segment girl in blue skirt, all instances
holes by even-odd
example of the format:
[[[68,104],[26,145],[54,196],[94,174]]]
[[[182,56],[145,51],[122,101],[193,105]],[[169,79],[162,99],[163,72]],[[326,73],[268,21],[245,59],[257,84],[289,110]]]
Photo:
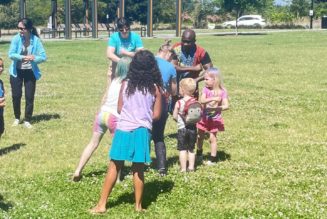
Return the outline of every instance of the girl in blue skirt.
[[[117,178],[117,174],[122,167],[125,160],[132,162],[132,166],[135,200],[135,211],[143,211],[142,204],[141,205],[144,185],[144,163],[151,163],[150,154],[150,148],[152,121],[160,118],[161,110],[161,100],[162,78],[156,62],[155,58],[151,52],[144,50],[136,53],[132,60],[128,74],[121,87],[118,102],[118,112],[120,115],[109,156],[111,159],[105,179],[100,199],[97,205],[91,211],[91,213],[102,213],[106,212],[106,205],[107,199],[111,192],[115,184]]]

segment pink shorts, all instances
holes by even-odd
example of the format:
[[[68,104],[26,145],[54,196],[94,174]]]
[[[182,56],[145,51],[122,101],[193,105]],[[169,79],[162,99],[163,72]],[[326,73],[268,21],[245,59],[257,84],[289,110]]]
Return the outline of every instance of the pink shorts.
[[[223,131],[225,130],[224,125],[224,120],[221,118],[215,120],[209,119],[210,120],[205,119],[201,119],[197,124],[197,128],[200,130],[207,132],[213,133],[217,133],[219,131]]]
[[[109,130],[109,131],[113,136],[116,129],[117,123],[117,117],[116,117],[109,112],[108,112],[101,111],[96,114],[93,126],[93,132],[101,133],[102,134]]]

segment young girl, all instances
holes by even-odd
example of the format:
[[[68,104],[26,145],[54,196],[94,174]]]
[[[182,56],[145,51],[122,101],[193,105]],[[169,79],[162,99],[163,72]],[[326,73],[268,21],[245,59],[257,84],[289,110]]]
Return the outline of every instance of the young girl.
[[[229,106],[228,99],[227,90],[223,87],[222,78],[220,71],[216,68],[209,68],[204,75],[205,86],[202,91],[200,99],[201,104],[203,104],[203,114],[201,120],[197,124],[198,131],[197,150],[197,155],[202,157],[202,149],[205,132],[209,132],[210,138],[211,155],[207,165],[213,165],[217,160],[217,140],[216,136],[218,131],[224,131],[224,122],[221,113],[223,110],[227,110]]]
[[[126,77],[131,59],[128,57],[122,57],[118,62],[114,78],[111,83],[111,75],[108,75],[107,89],[102,99],[101,107],[99,111],[96,115],[93,126],[93,134],[91,139],[89,143],[85,148],[82,154],[78,165],[73,175],[72,180],[76,182],[80,180],[82,176],[82,171],[84,167],[90,158],[93,153],[97,148],[103,136],[108,129],[113,136],[116,126],[119,115],[117,110],[119,91],[121,87],[122,81]]]
[[[135,200],[135,211],[142,211],[143,209],[141,204],[142,200],[144,185],[144,163],[150,162],[150,148],[152,121],[160,118],[161,110],[161,96],[162,82],[161,75],[152,52],[143,50],[136,53],[132,60],[128,74],[126,79],[123,83],[120,92],[118,103],[118,110],[120,116],[110,152],[111,161],[110,161],[106,177],[104,182],[100,199],[95,207],[91,209],[91,213],[104,213],[106,210],[106,205],[107,199],[111,192],[115,184],[117,178],[117,174],[122,167],[125,160],[132,162],[132,166]]]

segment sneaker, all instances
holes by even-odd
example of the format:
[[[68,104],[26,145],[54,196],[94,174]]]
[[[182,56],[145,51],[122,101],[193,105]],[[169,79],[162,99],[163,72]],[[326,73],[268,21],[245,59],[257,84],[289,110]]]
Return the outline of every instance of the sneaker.
[[[24,125],[26,128],[31,129],[33,126],[29,123],[31,122],[25,121],[24,120]]]
[[[13,126],[18,126],[20,122],[19,119],[15,119],[12,125]]]
[[[213,166],[217,164],[216,163],[209,160],[209,161],[206,162],[205,165],[209,166]]]

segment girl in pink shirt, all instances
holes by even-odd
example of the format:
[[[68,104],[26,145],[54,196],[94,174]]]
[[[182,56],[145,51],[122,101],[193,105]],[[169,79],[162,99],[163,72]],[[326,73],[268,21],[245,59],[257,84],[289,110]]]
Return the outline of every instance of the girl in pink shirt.
[[[228,99],[227,90],[223,87],[222,78],[220,71],[216,68],[209,68],[204,75],[205,86],[202,90],[202,93],[200,99],[201,104],[203,104],[203,112],[201,120],[197,124],[198,131],[197,148],[197,156],[202,156],[202,150],[204,137],[206,132],[209,132],[209,137],[211,150],[210,159],[207,163],[209,165],[213,165],[217,160],[217,138],[216,136],[218,131],[224,131],[224,122],[221,113],[223,110],[227,110],[229,106]]]

